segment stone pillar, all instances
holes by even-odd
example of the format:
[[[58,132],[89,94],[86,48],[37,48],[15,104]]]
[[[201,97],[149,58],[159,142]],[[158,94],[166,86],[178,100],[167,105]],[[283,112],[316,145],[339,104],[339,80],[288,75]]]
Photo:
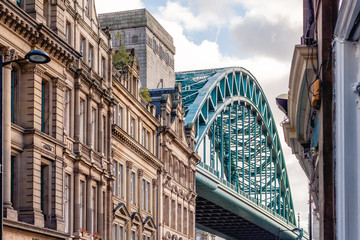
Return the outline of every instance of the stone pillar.
[[[75,112],[74,129],[74,135],[75,141],[80,141],[80,95],[81,85],[80,80],[77,80],[75,84],[75,102],[74,100],[75,106]]]
[[[107,188],[108,190],[108,184],[107,180],[104,181],[103,194],[104,194],[102,203],[103,205],[103,232],[101,236],[104,238],[102,239],[112,239],[107,237],[108,229],[108,210],[110,206],[114,206],[112,205],[108,205],[107,203],[108,193]]]
[[[138,187],[137,187],[138,189],[137,194],[138,198],[136,203],[138,207],[138,212],[141,213],[143,202],[142,203],[143,195],[142,187],[143,173],[144,173],[142,169],[138,169],[137,173],[138,181],[138,185],[137,183]]]
[[[81,171],[79,168],[75,168],[74,171],[74,232],[79,232],[80,228],[80,204],[81,206],[80,197],[80,177]]]
[[[4,183],[3,181],[4,189],[4,194],[3,198],[4,204],[4,209],[8,208],[12,209],[11,196],[11,69],[12,69],[11,65],[8,65],[3,68],[3,140],[2,138],[3,146],[3,163]]]
[[[159,210],[157,208],[157,200],[161,201],[160,200],[160,199],[156,199],[158,198],[157,191],[158,191],[157,186],[158,184],[157,179],[153,179],[152,182],[152,188],[153,186],[152,193],[152,206],[149,205],[150,208],[151,206],[151,211],[152,217],[155,223],[156,227],[157,228],[158,228],[158,224],[157,219],[158,221],[157,213]],[[160,198],[160,196],[158,197]]]
[[[103,112],[104,104],[102,99],[100,103],[98,106],[98,123],[99,121],[98,128],[98,145],[99,149],[98,149],[100,153],[104,156],[105,149],[104,142],[104,134],[103,127],[105,123],[103,121]]]
[[[127,209],[131,210],[131,171],[133,166],[132,162],[128,161],[126,163],[126,180],[127,178],[126,185],[126,205]],[[115,185],[114,187],[116,187]]]
[[[41,193],[41,162],[41,154],[38,150],[34,149],[25,149],[21,154],[20,158],[25,160],[20,162],[22,171],[23,171],[20,177],[21,186],[20,187],[20,191],[22,192],[22,196],[28,196],[19,199],[20,204],[19,207],[19,221],[25,222],[36,226],[42,228],[44,227],[44,216],[41,207],[41,203],[40,199]]]
[[[3,177],[4,183],[3,181],[4,190],[3,188],[4,194],[3,198],[4,206],[4,217],[13,220],[17,220],[17,212],[13,209],[11,199],[11,138],[11,72],[12,68],[11,65],[8,65],[3,68],[3,141],[3,154],[2,159],[3,157]],[[11,59],[5,58],[6,61]]]
[[[107,239],[111,239],[113,235],[113,222],[114,218],[113,207],[112,195],[113,197],[113,187],[112,189],[113,184],[114,183],[110,182],[107,187],[107,222],[106,227],[107,229],[106,234],[107,232],[107,237],[104,238]]]
[[[87,182],[86,201],[86,211],[87,213],[85,219],[87,219],[86,222],[86,230],[90,233],[92,234],[95,229],[92,229],[92,210],[91,206],[92,200],[92,184],[93,176],[89,175],[87,178]]]
[[[91,145],[93,149],[94,147],[94,143],[92,141],[92,128],[94,127],[92,123],[92,100],[93,96],[91,91],[88,96],[87,107],[87,123],[84,123],[88,125],[87,130],[87,142],[90,147]]]
[[[126,197],[127,201],[126,202],[126,206],[129,211],[131,211],[131,176],[133,165],[134,164],[130,161],[127,161],[126,164],[126,177],[127,181],[126,184],[127,184],[126,189]],[[127,236],[126,240],[131,240],[131,221],[127,223],[126,228]]]
[[[106,123],[108,127],[107,130],[106,138],[107,146],[106,148],[107,162],[108,165],[111,160],[111,147],[112,131],[112,127],[111,127],[113,123],[114,119],[115,118],[116,118],[114,111],[113,113],[114,105],[115,104],[111,103],[109,108],[108,111],[108,118],[107,123]]]
[[[102,181],[101,180],[98,184],[98,192],[97,211],[97,232],[98,232],[100,236],[104,237],[104,221],[103,223],[104,215],[104,210],[103,205],[104,207],[103,197],[104,195],[103,190],[103,186],[106,184]]]

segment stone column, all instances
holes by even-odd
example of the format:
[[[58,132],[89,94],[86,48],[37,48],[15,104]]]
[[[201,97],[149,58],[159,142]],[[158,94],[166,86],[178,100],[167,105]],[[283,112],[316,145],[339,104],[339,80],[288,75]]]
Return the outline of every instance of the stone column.
[[[88,125],[87,130],[87,140],[88,146],[92,146],[92,148],[95,148],[94,143],[92,141],[92,128],[95,127],[92,123],[92,102],[93,96],[91,91],[88,96],[87,107],[87,123],[84,123]]]
[[[109,182],[107,186],[107,222],[106,226],[107,232],[106,230],[107,236],[105,239],[111,239],[113,235],[113,222],[114,218],[113,207],[113,203],[112,199],[113,193],[113,183],[111,182]]]
[[[74,135],[75,141],[80,141],[80,96],[81,84],[79,79],[78,78],[75,84],[75,102],[74,100],[75,106],[75,112],[74,129]]]
[[[141,215],[142,205],[143,204],[142,201],[143,198],[142,193],[143,195],[142,188],[142,183],[144,172],[142,169],[138,169],[137,173],[138,175],[138,192],[137,196],[138,196],[136,204],[138,205],[138,211]],[[143,227],[142,222],[141,222],[138,229],[138,233],[137,233],[139,237],[137,238],[142,239],[143,229]],[[145,201],[145,197],[144,195],[144,199]],[[143,221],[143,219],[140,220]],[[144,188],[146,187],[145,185]]]
[[[100,153],[104,156],[105,149],[104,142],[104,134],[103,127],[105,123],[103,121],[103,112],[104,104],[102,99],[100,103],[98,106],[98,127],[99,125],[98,132],[98,149]]]
[[[126,195],[126,206],[129,211],[130,211],[131,207],[131,171],[133,166],[132,162],[128,161],[126,163]],[[115,185],[114,187],[116,187]]]
[[[158,212],[157,205],[158,196],[157,193],[158,189],[157,188],[158,183],[157,179],[153,179],[152,182],[152,206],[149,205],[151,211],[152,217],[154,221],[157,228],[158,228],[157,223],[158,218],[157,217],[157,210]]]
[[[12,71],[11,65],[8,65],[3,68],[3,130],[3,176],[4,196],[3,200],[4,204],[4,217],[13,220],[17,220],[17,212],[13,209],[11,199],[11,138],[11,69]]]
[[[98,232],[100,236],[104,237],[104,221],[103,223],[104,215],[104,210],[103,206],[104,206],[103,198],[104,194],[103,191],[103,187],[105,184],[102,179],[98,184],[98,192],[97,211],[97,232]]]
[[[111,127],[113,123],[114,118],[116,118],[115,114],[113,111],[114,105],[115,104],[111,103],[109,108],[108,111],[108,119],[106,125],[107,123],[108,129],[107,127],[106,140],[107,144],[105,152],[106,152],[107,160],[107,164],[109,164],[111,157],[111,147],[112,131],[112,127]]]
[[[3,145],[3,167],[4,179],[3,177],[4,194],[3,198],[4,204],[4,209],[12,209],[11,196],[11,72],[12,68],[11,65],[8,65],[3,68],[3,141],[2,139]]]
[[[3,113],[2,117],[3,121],[3,140],[2,138],[3,146],[3,153],[2,157],[3,161],[3,191],[4,195],[3,197],[4,217],[10,219],[17,220],[17,212],[13,208],[11,200],[11,137],[11,77],[12,65],[10,64],[3,68],[3,107],[2,105]],[[11,61],[17,58],[16,51],[5,48],[2,54],[4,55],[3,61]]]
[[[74,207],[75,205],[74,212],[74,232],[79,232],[80,228],[80,204],[81,206],[80,197],[80,177],[81,171],[79,168],[75,168],[74,171]]]
[[[137,193],[138,198],[136,203],[138,207],[138,212],[141,213],[143,202],[142,203],[143,195],[142,187],[143,173],[144,173],[142,169],[138,169],[137,173],[138,181],[138,189]]]
[[[89,175],[87,178],[87,183],[86,204],[86,214],[85,219],[87,219],[86,222],[86,230],[90,233],[92,234],[95,229],[92,229],[92,208],[91,204],[92,202],[93,197],[92,196],[92,186],[93,176]]]

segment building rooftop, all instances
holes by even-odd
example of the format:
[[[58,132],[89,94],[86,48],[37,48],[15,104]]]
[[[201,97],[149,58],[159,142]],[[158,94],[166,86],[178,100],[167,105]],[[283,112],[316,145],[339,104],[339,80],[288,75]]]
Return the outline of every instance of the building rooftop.
[[[175,55],[175,47],[173,43],[173,38],[160,24],[146,9],[135,9],[137,10],[132,10],[115,12],[99,14],[98,18],[102,28],[108,27],[110,31],[115,31],[133,28],[147,27],[157,38],[161,40],[166,47]]]

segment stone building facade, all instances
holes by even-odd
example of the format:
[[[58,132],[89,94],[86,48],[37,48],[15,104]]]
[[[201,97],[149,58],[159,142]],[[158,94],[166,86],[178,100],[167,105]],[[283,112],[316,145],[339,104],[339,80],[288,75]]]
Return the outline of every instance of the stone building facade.
[[[174,87],[175,83],[174,62],[175,48],[173,44],[173,39],[167,32],[146,9],[141,9],[137,10],[125,11],[110,13],[100,14],[99,19],[101,26],[108,27],[111,33],[115,49],[121,45],[121,41],[116,36],[120,33],[123,41],[127,48],[135,48],[140,66],[140,71],[141,87],[146,87],[149,89],[166,88],[170,88]]]
[[[23,58],[31,49],[40,49],[50,54],[51,62],[43,65],[35,65],[24,60],[4,66],[3,150],[4,176],[4,239],[132,239],[158,239],[169,231],[186,239],[194,239],[194,230],[183,232],[177,229],[161,230],[164,209],[163,195],[176,200],[176,207],[180,204],[189,221],[188,229],[194,229],[195,198],[195,163],[198,158],[193,152],[194,128],[185,131],[182,123],[183,111],[178,91],[160,98],[167,100],[160,105],[165,110],[157,113],[155,107],[144,100],[139,94],[138,89],[140,73],[136,56],[131,64],[129,73],[120,73],[112,67],[113,50],[110,33],[101,30],[96,14],[94,0],[77,1],[73,0],[10,0],[0,2],[0,51],[6,61]]]
[[[162,208],[159,212],[159,222],[158,226],[159,232],[158,239],[195,239],[195,201],[196,197],[195,188],[195,179],[196,163],[201,159],[194,151],[195,127],[192,123],[184,127],[185,108],[182,104],[181,91],[181,86],[177,85],[175,88],[169,89],[150,90],[152,102],[157,108],[157,113],[160,117],[160,130],[161,135],[160,142],[160,155],[164,165],[159,178],[161,184],[159,204]]]
[[[2,53],[6,60],[21,58],[32,49],[40,49],[50,54],[51,62],[43,65],[37,65],[22,61],[5,66],[4,81],[5,85],[4,108],[5,143],[3,147],[4,175],[4,227],[4,239],[78,239],[87,233],[108,238],[112,230],[112,205],[108,204],[112,202],[112,159],[109,141],[111,137],[110,129],[112,104],[113,100],[111,95],[113,78],[111,69],[112,53],[110,38],[99,29],[93,1],[67,1],[14,0],[1,2],[0,44]]]
[[[113,161],[112,169],[113,171],[113,196],[112,203],[108,203],[113,207],[113,234],[111,239],[143,239],[145,240],[156,239],[156,224],[157,212],[159,208],[157,200],[158,188],[158,171],[163,167],[163,163],[157,158],[156,133],[159,126],[159,122],[155,116],[155,110],[154,106],[148,104],[138,93],[138,89],[139,73],[138,64],[135,57],[135,62],[132,67],[132,71],[124,75],[120,75],[115,69],[113,73],[116,79],[121,81],[113,81],[113,99],[112,124],[111,153]]]

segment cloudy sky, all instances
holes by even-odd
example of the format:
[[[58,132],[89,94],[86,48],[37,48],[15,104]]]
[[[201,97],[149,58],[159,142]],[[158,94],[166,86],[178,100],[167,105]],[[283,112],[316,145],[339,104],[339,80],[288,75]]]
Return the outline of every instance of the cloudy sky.
[[[150,12],[174,38],[174,44],[176,48],[175,63],[175,71],[191,70],[232,66],[240,66],[246,68],[255,76],[262,87],[271,105],[275,120],[278,124],[278,131],[282,140],[282,145],[290,178],[291,189],[296,212],[300,212],[302,228],[307,229],[308,199],[307,180],[300,167],[296,158],[283,140],[283,133],[280,123],[284,118],[284,114],[276,107],[275,96],[287,92],[289,73],[294,45],[299,44],[302,33],[302,0],[296,0],[166,0],[109,0],[103,1],[95,0],[98,13],[102,13],[142,8],[147,8]]]

